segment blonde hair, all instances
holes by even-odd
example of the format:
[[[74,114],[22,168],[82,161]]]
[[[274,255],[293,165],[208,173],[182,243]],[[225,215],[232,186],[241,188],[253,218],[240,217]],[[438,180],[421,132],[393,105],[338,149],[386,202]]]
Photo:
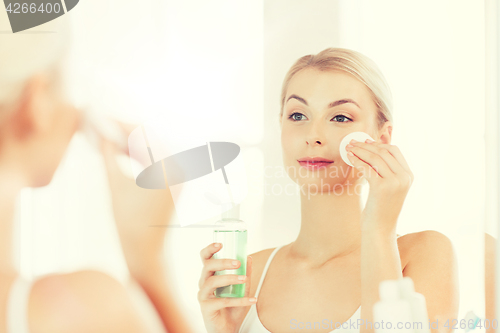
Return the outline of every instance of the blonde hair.
[[[343,48],[328,48],[315,55],[307,55],[300,58],[295,62],[286,74],[282,87],[280,117],[282,116],[285,102],[286,94],[289,84],[294,75],[300,71],[307,68],[313,68],[322,71],[339,70],[352,75],[367,86],[372,94],[375,103],[377,107],[377,122],[380,129],[387,120],[393,123],[392,108],[392,95],[389,87],[383,75],[375,63],[370,59],[359,52]]]
[[[61,74],[64,64],[63,59],[69,43],[69,23],[66,14],[40,26],[16,33],[0,33],[0,121],[13,109],[13,105],[18,102],[27,81],[33,76],[43,72],[48,74],[52,83],[57,89],[62,87],[62,78]],[[6,11],[0,10],[0,31],[11,31]]]

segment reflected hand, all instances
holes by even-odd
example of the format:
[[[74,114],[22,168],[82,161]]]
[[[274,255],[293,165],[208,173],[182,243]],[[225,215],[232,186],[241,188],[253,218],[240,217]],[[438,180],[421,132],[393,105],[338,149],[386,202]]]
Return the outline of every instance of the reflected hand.
[[[408,192],[414,179],[414,176],[401,152],[397,146],[393,145],[376,142],[365,142],[351,141],[350,143],[354,147],[346,147],[347,151],[353,153],[353,156],[347,155],[349,159],[356,169],[362,172],[369,184],[370,188],[369,194],[365,208],[362,214],[363,228],[372,228],[386,232],[395,232],[397,220]]]
[[[120,152],[116,145],[102,137],[101,148],[106,168],[112,199],[112,203],[115,220],[122,248],[131,274],[135,276],[147,273],[150,268],[155,268],[162,263],[162,256],[166,227],[154,227],[152,226],[168,225],[176,207],[169,188],[165,189],[144,189],[136,185],[135,180],[126,176],[119,166],[116,159]],[[120,124],[128,136],[131,131],[138,126]]]

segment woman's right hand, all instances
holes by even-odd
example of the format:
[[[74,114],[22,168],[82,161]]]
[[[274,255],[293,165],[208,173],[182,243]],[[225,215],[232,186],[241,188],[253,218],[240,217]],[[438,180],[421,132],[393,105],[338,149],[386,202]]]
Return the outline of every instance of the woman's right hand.
[[[245,280],[239,280],[237,274],[215,275],[215,272],[228,269],[237,269],[242,263],[238,261],[238,265],[232,266],[233,259],[213,259],[212,256],[222,248],[222,243],[219,248],[214,245],[218,243],[213,243],[201,250],[200,254],[203,264],[203,268],[199,284],[198,300],[200,304],[201,309],[205,326],[208,333],[237,333],[242,323],[247,310],[246,307],[256,303],[256,297],[249,297],[251,279],[252,257],[247,256],[247,266]],[[214,292],[217,288],[233,284],[240,284],[246,283],[244,297],[238,298],[225,297],[221,298],[215,296]]]

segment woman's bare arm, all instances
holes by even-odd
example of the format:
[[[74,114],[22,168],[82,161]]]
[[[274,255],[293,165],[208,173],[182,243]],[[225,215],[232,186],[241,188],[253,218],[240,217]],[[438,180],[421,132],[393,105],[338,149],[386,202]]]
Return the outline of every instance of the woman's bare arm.
[[[363,243],[364,249],[364,257],[362,257],[362,281],[364,287],[363,292],[372,294],[364,298],[366,302],[361,306],[367,306],[373,311],[373,305],[378,301],[378,287],[381,281],[388,279],[396,279],[406,275],[413,280],[416,292],[420,293],[425,297],[429,319],[432,323],[436,321],[439,325],[439,329],[434,329],[431,325],[431,333],[451,332],[451,327],[455,324],[452,320],[457,319],[459,302],[458,279],[458,265],[451,242],[446,236],[436,231],[429,230],[403,236],[412,237],[406,240],[412,244],[408,253],[409,259],[402,274],[395,271],[401,268],[399,254],[394,239],[378,238],[374,237],[368,242]],[[367,329],[364,322],[361,330],[365,332],[373,332],[368,324]],[[372,313],[365,314],[374,323]],[[444,326],[448,319],[448,327]]]
[[[148,332],[146,327],[137,313],[126,289],[121,283],[104,273],[97,271],[88,270],[66,274],[46,276],[35,282],[30,295],[28,317],[30,332],[35,333],[144,333]]]
[[[368,228],[364,228],[362,232],[361,259],[361,282],[362,286],[361,313],[361,317],[362,321],[359,327],[361,333],[370,333],[374,332],[373,306],[379,301],[379,285],[381,281],[402,278],[402,273],[401,264],[397,241],[396,233],[384,233]]]
[[[172,289],[172,283],[167,278],[163,256],[167,228],[175,211],[175,204],[166,179],[165,189],[144,189],[136,185],[135,180],[127,177],[120,168],[116,159],[119,149],[109,141],[102,140],[102,150],[112,197],[113,212],[122,249],[131,275],[143,288],[156,309],[169,333],[188,333],[193,332],[178,306],[179,302],[175,299]],[[137,126],[121,124],[127,135]]]
[[[413,239],[407,240],[412,244],[409,256],[409,260],[404,270],[403,275],[409,277],[413,280],[416,292],[420,293],[425,297],[428,315],[431,325],[431,332],[435,333],[440,332],[451,332],[453,326],[459,325],[458,315],[459,299],[459,291],[458,268],[457,259],[451,241],[442,233],[435,231],[428,230],[413,234]]]
[[[139,283],[146,293],[155,307],[163,322],[164,326],[169,333],[194,333],[193,328],[187,323],[189,322],[180,308],[180,303],[175,296],[166,274],[165,267],[161,262],[141,271],[143,272],[131,271],[133,278]]]

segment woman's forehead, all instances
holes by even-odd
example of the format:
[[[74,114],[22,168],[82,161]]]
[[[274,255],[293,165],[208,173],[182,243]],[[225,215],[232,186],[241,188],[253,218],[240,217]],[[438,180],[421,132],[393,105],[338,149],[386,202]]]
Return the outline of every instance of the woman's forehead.
[[[368,88],[360,81],[353,76],[345,72],[339,71],[320,71],[316,69],[304,69],[295,74],[290,81],[285,98],[285,104],[291,95],[299,96],[307,101],[310,100],[325,101],[343,99],[352,99],[360,104],[366,106],[372,102],[372,96]]]

